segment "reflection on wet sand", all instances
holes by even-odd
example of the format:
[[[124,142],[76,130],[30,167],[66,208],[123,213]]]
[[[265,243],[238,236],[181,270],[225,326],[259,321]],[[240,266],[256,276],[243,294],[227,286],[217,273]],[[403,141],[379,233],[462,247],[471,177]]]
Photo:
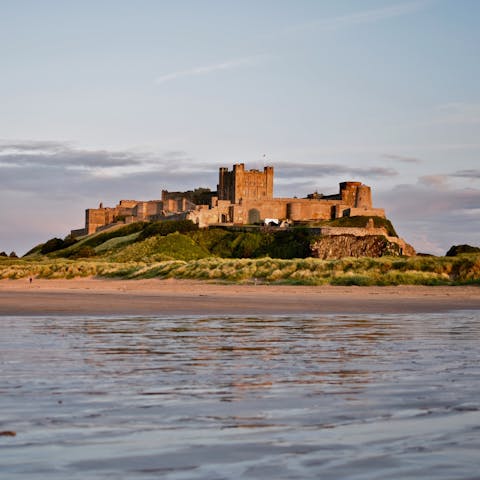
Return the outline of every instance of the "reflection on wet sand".
[[[117,319],[88,319],[76,325],[67,327],[69,333],[86,333],[91,340],[90,347],[85,353],[84,362],[94,362],[98,367],[114,361],[133,361],[137,371],[187,376],[191,376],[190,385],[194,386],[207,368],[208,377],[201,380],[212,379],[212,386],[220,385],[222,394],[231,400],[243,398],[246,391],[255,391],[262,395],[268,395],[268,390],[286,384],[301,386],[306,385],[333,385],[347,387],[351,392],[369,382],[372,372],[368,366],[374,364],[369,362],[376,354],[375,344],[384,341],[396,330],[395,325],[368,318],[353,321],[347,317],[293,320],[289,317],[284,318],[248,319],[233,317],[202,319],[188,318],[171,321],[167,319],[158,320],[145,318]],[[361,359],[368,368],[353,368],[352,364]],[[41,327],[60,333],[58,324]]]
[[[468,478],[473,476],[479,443],[480,414],[478,400],[480,392],[479,313],[454,314],[359,316],[302,316],[256,317],[102,318],[96,317],[4,318],[3,323],[5,343],[1,351],[3,382],[0,392],[0,431],[17,431],[17,436],[0,440],[10,453],[4,470],[11,476],[41,478],[165,478],[169,479],[238,478]],[[445,458],[454,469],[445,468]]]

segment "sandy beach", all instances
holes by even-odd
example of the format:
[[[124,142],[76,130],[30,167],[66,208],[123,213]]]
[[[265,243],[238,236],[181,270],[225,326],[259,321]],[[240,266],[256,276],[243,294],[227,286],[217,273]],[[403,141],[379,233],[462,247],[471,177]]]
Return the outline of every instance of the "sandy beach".
[[[44,280],[35,279],[31,285],[27,279],[0,281],[0,315],[73,315],[77,314],[100,315],[124,314],[129,315],[197,315],[325,313],[384,313],[443,312],[451,310],[480,309],[480,288],[474,286],[462,287],[434,287],[416,286],[370,287],[302,286],[214,284],[197,281],[177,280],[100,280],[96,279]]]

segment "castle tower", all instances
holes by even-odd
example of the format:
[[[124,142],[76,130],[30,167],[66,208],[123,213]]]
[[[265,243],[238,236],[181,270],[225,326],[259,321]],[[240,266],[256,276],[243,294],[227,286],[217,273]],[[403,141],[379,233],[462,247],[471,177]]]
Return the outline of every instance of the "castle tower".
[[[357,208],[372,209],[371,189],[369,186],[365,185],[360,182],[349,181],[340,183],[340,191],[342,202],[351,207]]]
[[[219,200],[228,200],[232,202],[231,192],[233,188],[232,182],[233,172],[229,172],[227,167],[221,167],[219,170],[219,182],[217,188],[218,196]]]
[[[239,164],[235,164],[233,167],[233,182],[232,203],[238,204],[240,200],[246,196],[245,181],[245,167],[243,163]]]
[[[265,194],[266,194],[266,198],[271,199],[273,199],[273,187],[274,171],[273,166],[267,166],[265,167],[264,168],[264,172],[266,185],[266,189]]]
[[[361,185],[361,182],[356,182],[351,181],[345,182],[340,183],[340,191],[342,202],[348,206],[355,207],[357,195],[357,187]]]
[[[218,194],[219,200],[227,200],[234,204],[238,204],[242,200],[264,200],[273,198],[273,179],[274,171],[272,166],[264,167],[263,172],[256,170],[245,170],[244,163],[240,164],[235,164],[232,171],[228,171],[225,167],[219,168],[219,173]]]
[[[372,209],[371,188],[368,186],[363,184],[357,187],[355,207],[359,208]]]

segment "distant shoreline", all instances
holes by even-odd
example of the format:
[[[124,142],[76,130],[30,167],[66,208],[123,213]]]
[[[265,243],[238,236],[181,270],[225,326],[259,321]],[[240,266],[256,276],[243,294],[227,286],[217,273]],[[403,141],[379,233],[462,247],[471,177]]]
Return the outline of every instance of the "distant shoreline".
[[[168,279],[128,280],[78,279],[64,280],[53,280],[35,279],[31,285],[27,278],[15,280],[0,280],[0,316],[15,315],[208,315],[328,314],[337,313],[351,314],[444,312],[458,310],[480,310],[480,286],[398,286],[376,287],[259,285],[219,284],[197,281]]]

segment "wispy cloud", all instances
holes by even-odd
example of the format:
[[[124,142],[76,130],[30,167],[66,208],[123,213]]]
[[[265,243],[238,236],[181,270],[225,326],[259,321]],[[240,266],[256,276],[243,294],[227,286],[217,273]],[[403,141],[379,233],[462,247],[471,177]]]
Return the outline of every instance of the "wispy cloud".
[[[82,171],[86,175],[97,177],[128,177],[144,173],[175,172],[180,175],[188,171],[195,171],[196,165],[194,160],[185,151],[167,151],[159,154],[150,152],[131,150],[91,150],[79,148],[72,144],[65,142],[35,141],[30,140],[13,142],[0,140],[0,175],[3,179],[9,169],[23,169],[26,175],[34,168],[48,170],[48,175],[62,171]],[[216,170],[213,168],[208,172]]]
[[[467,169],[465,170],[459,170],[452,173],[446,174],[439,174],[423,175],[418,178],[418,184],[431,188],[435,188],[440,189],[450,188],[450,181],[457,178],[463,179],[467,179],[475,181],[480,179],[480,169]]]
[[[417,158],[413,157],[406,156],[393,154],[383,154],[382,157],[387,159],[404,163],[418,164],[421,163],[421,160]]]
[[[473,179],[480,179],[480,169],[468,169],[464,170],[460,170],[455,172],[456,173],[451,174],[452,177],[462,178]]]
[[[120,167],[135,165],[140,165],[142,162],[142,157],[131,152],[126,151],[114,152],[103,150],[88,150],[75,148],[67,143],[42,141],[26,141],[24,142],[0,142],[0,168],[11,167],[29,167],[34,166],[46,168],[89,169]]]
[[[35,153],[48,152],[52,153],[62,151],[69,146],[67,142],[49,141],[25,140],[20,141],[0,140],[0,155],[20,153]]]
[[[335,164],[321,164],[290,162],[276,162],[275,166],[276,170],[276,175],[280,178],[302,178],[323,177],[334,176],[342,178],[346,175],[350,175],[373,178],[384,177],[390,177],[398,175],[397,171],[391,168],[380,167],[376,166],[366,167],[357,167]]]
[[[448,188],[451,180],[460,178],[461,179],[467,179],[472,181],[476,181],[480,179],[480,169],[466,169],[464,170],[459,170],[452,173],[444,174],[435,174],[420,176],[418,179],[418,184],[430,187],[441,188]]]
[[[439,174],[440,175],[427,175],[419,177],[418,181],[419,183],[428,187],[444,188],[447,186],[448,180],[448,176]]]
[[[155,79],[156,85],[186,77],[207,75],[215,72],[235,69],[256,64],[263,58],[266,56],[262,55],[255,55],[257,56],[252,56],[235,59],[230,60],[214,64],[211,64],[173,72],[161,75]]]
[[[291,157],[316,158],[325,157],[330,158],[334,156],[366,154],[389,158],[407,163],[416,163],[415,160],[419,163],[424,163],[420,158],[410,156],[409,152],[416,151],[422,156],[432,152],[440,152],[473,151],[472,155],[477,155],[476,152],[480,152],[480,143],[446,143],[436,142],[432,143],[376,144],[336,144],[316,146],[302,147],[290,149],[288,153]],[[398,154],[385,154],[389,151],[401,152]]]
[[[304,30],[319,30],[332,31],[357,25],[380,22],[388,19],[414,13],[424,8],[433,2],[430,0],[418,0],[416,1],[396,4],[381,8],[362,11],[346,15],[319,19],[308,22],[287,28],[284,33],[292,32],[296,32]]]

